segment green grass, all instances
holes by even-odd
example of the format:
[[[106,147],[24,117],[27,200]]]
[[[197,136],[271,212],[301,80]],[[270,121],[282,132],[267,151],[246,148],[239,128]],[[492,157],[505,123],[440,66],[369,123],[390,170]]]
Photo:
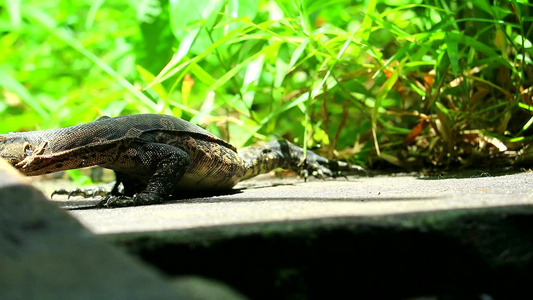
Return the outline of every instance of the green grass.
[[[283,137],[307,147],[323,146],[319,151],[328,156],[345,159],[375,168],[393,165],[406,169],[469,166],[493,157],[509,160],[526,149],[531,140],[532,108],[532,69],[533,6],[526,1],[496,1],[493,6],[487,1],[413,1],[399,0],[377,1],[288,1],[283,0],[211,1],[99,1],[30,1],[3,1],[0,12],[0,92],[0,132],[54,128],[88,122],[104,114],[112,116],[137,113],[165,113],[191,120],[239,147],[273,136]]]

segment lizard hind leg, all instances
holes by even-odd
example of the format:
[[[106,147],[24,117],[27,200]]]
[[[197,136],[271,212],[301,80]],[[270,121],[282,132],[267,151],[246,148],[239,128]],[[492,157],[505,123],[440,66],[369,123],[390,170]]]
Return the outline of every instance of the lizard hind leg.
[[[155,204],[160,203],[167,199],[177,184],[185,174],[190,163],[190,158],[188,154],[179,148],[166,144],[150,143],[137,148],[137,160],[140,166],[127,172],[123,170],[117,173],[117,179],[121,179],[124,185],[125,195],[113,195],[105,197],[98,205],[100,207],[118,207]],[[126,174],[138,173],[151,174],[148,180],[145,184],[138,180],[132,180],[133,176]]]

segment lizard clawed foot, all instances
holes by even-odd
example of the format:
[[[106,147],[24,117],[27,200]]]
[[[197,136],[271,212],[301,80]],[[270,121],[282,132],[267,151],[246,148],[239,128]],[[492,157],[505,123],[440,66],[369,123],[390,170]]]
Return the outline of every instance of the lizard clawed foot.
[[[93,198],[97,196],[105,197],[112,195],[115,186],[115,182],[111,182],[111,183],[99,186],[94,187],[80,188],[74,188],[69,190],[62,188],[57,189],[50,195],[51,199],[55,195],[67,195],[69,200],[73,196],[80,196],[84,198]],[[124,189],[123,185],[118,185],[116,192],[120,194],[123,193]]]
[[[317,165],[315,166],[308,166],[300,171],[300,177],[304,178],[305,182],[306,181],[310,174],[311,175],[319,179],[324,179],[328,177],[338,177],[329,169],[321,165]]]
[[[357,165],[351,165],[345,162],[340,161],[330,160],[309,151],[307,158],[298,165],[299,169],[300,176],[306,180],[311,175],[319,179],[324,179],[328,177],[336,178],[339,177],[346,177],[344,173],[345,172],[359,171],[367,173],[365,169]]]
[[[300,169],[299,174],[306,182],[310,175],[316,178],[321,179],[325,179],[329,177],[335,178],[340,177],[347,178],[344,172],[349,172],[358,171],[367,173],[367,170],[357,165],[351,165],[345,162],[328,160],[324,158],[313,153],[311,153],[312,155],[305,161],[300,164]]]
[[[67,195],[69,200],[71,196],[80,196],[84,198],[90,198],[98,196],[103,196],[101,197],[107,196],[110,194],[111,190],[109,187],[105,186],[97,186],[99,187],[82,188],[76,188],[69,190],[62,188],[57,189],[51,194],[51,198],[55,195]]]
[[[104,197],[104,199],[97,204],[97,208],[124,207],[155,204],[163,203],[163,198],[155,194],[143,193],[138,193],[132,197],[121,195],[113,195]]]
[[[96,206],[98,208],[121,207],[123,207],[134,206],[135,204],[133,197],[130,197],[122,195],[110,195],[112,196],[107,196],[102,199]]]

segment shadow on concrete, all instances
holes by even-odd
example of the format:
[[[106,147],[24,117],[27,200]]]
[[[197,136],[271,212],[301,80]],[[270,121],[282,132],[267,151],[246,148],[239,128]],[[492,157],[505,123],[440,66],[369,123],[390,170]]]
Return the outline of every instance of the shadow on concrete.
[[[459,171],[455,170],[450,172],[445,172],[439,171],[431,172],[426,175],[419,175],[421,174],[414,175],[417,179],[426,180],[456,179],[476,178],[493,177],[497,177],[510,175],[524,173],[524,170],[521,168],[499,168],[495,169],[464,169]]]
[[[402,201],[422,201],[442,199],[438,197],[372,197],[350,198],[334,198],[312,197],[299,198],[297,197],[273,197],[268,199],[260,198],[199,198],[179,200],[178,201],[172,200],[167,201],[166,203],[171,203],[175,202],[184,203],[196,203],[200,202],[211,203],[222,203],[247,202],[270,201],[276,201],[319,202],[379,202]]]
[[[172,196],[172,199],[164,202],[160,204],[153,204],[156,205],[162,205],[179,202],[187,203],[187,200],[196,199],[209,199],[212,197],[218,196],[233,195],[238,194],[243,192],[239,189],[232,189],[234,190],[216,191],[185,191],[178,196]],[[102,200],[102,196],[97,198],[83,199],[71,199],[67,201],[61,200],[49,200],[55,203],[62,208],[68,210],[81,210],[98,209],[97,204]],[[109,209],[107,208],[100,208],[103,209]]]
[[[400,201],[404,202],[409,201],[424,201],[442,199],[438,197],[382,197],[348,198],[336,198],[308,197],[304,198],[290,197],[282,198],[276,197],[265,200],[264,198],[236,198],[214,197],[222,195],[216,195],[214,196],[204,196],[204,198],[193,197],[189,198],[177,199],[168,200],[162,203],[153,205],[166,205],[180,203],[226,203],[247,202],[274,201],[317,202],[383,202]],[[99,208],[96,206],[100,201],[100,199],[96,200],[84,200],[78,201],[74,200],[67,203],[64,201],[57,201],[56,203],[62,208],[69,211],[103,209],[114,209],[112,208]]]

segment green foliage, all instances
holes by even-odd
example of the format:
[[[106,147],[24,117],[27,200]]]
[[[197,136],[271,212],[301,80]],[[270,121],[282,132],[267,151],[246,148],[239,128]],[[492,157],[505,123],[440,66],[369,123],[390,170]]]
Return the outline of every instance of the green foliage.
[[[172,114],[199,124],[239,147],[275,134],[310,147],[322,145],[324,154],[353,160],[369,165],[385,162],[406,168],[476,163],[477,159],[503,153],[512,154],[524,147],[530,140],[532,80],[531,64],[533,28],[532,5],[525,0],[489,2],[485,0],[459,1],[408,0],[364,1],[332,0],[320,1],[298,0],[217,0],[205,1],[165,0],[67,1],[5,0],[0,9],[0,50],[1,132],[54,128],[88,122],[103,114],[159,113]]]

